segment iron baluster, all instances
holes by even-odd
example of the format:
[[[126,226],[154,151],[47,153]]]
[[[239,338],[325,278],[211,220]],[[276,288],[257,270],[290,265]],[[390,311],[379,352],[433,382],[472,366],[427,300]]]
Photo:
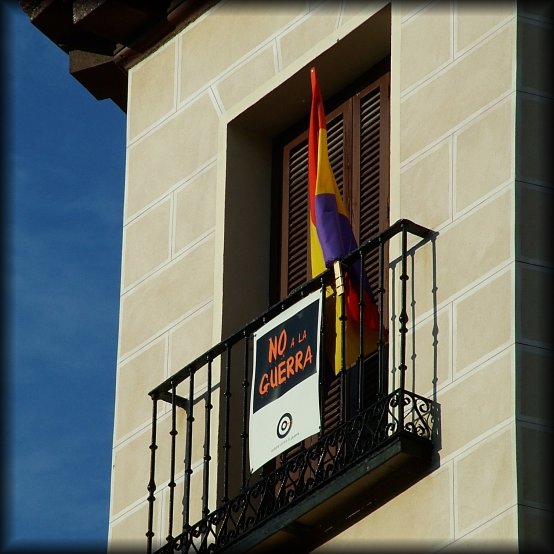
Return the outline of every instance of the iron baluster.
[[[241,440],[242,444],[241,461],[242,490],[246,487],[247,477],[247,469],[246,458],[248,434],[247,430],[248,416],[248,374],[249,352],[249,335],[245,330],[244,337],[244,363],[242,387],[243,387],[243,402],[242,425]]]
[[[175,383],[172,383],[171,392],[171,408],[172,412],[171,419],[171,426],[170,435],[171,437],[170,480],[168,485],[169,489],[169,514],[167,543],[173,539],[173,519],[174,497],[175,489],[176,485],[175,480],[175,461],[176,441],[176,437],[178,433],[176,423],[176,387]]]
[[[184,496],[183,501],[184,505],[183,518],[183,529],[187,531],[190,527],[190,485],[192,470],[192,436],[194,416],[194,377],[195,369],[191,368],[189,380],[189,398],[187,418],[186,444],[185,463]]]
[[[364,340],[365,336],[364,329],[364,265],[365,261],[364,256],[364,250],[359,250],[360,259],[359,261],[360,267],[358,288],[359,292],[359,350],[358,373],[358,413],[360,413],[363,407],[364,389],[363,369],[364,363]]]
[[[325,351],[324,347],[325,325],[325,319],[324,315],[325,311],[326,293],[326,288],[324,279],[322,276],[320,280],[321,284],[321,313],[320,336],[319,359],[320,368],[319,377],[319,381],[320,393],[319,397],[320,405],[320,426],[319,437],[324,433],[324,416],[323,418],[324,410],[324,373],[323,368],[325,363],[324,361]]]
[[[340,421],[344,423],[346,415],[346,378],[345,374],[346,358],[346,321],[345,306],[346,308],[345,296],[343,270],[340,260],[336,260],[333,264],[335,283],[335,298],[338,300],[340,308],[339,325],[339,330],[336,330],[340,337],[340,367],[336,368],[336,344],[335,347],[335,360],[334,367],[335,373],[338,369],[340,372],[339,378],[340,396]]]
[[[147,488],[149,494],[147,499],[148,503],[148,529],[146,534],[147,538],[147,550],[148,554],[152,553],[152,540],[154,535],[153,528],[153,511],[155,499],[155,492],[156,488],[155,479],[155,455],[157,447],[156,442],[157,414],[157,403],[158,399],[156,396],[152,396],[153,403],[152,420],[152,426],[150,450],[150,476]]]
[[[405,383],[405,373],[407,368],[406,363],[406,339],[408,318],[406,305],[407,301],[407,282],[408,278],[407,271],[407,232],[405,226],[402,226],[401,239],[401,273],[400,277],[401,283],[401,311],[399,319],[400,325],[400,362],[399,366],[400,376],[400,395],[399,402],[400,406],[399,419],[399,429],[403,431],[404,425],[404,405]]]
[[[384,394],[385,388],[385,384],[384,380],[385,376],[385,369],[384,365],[385,361],[384,348],[385,344],[384,339],[384,312],[385,314],[384,297],[385,290],[384,283],[385,260],[384,249],[384,240],[380,235],[378,240],[379,246],[379,291],[379,319],[378,342],[378,394],[380,398]]]
[[[223,460],[223,503],[228,502],[229,498],[228,494],[229,480],[229,452],[230,448],[229,437],[230,411],[230,399],[232,394],[230,387],[231,355],[231,348],[226,342],[225,346],[226,350],[225,390],[224,394],[225,400],[224,427]]]
[[[210,453],[210,434],[211,428],[210,423],[212,406],[211,402],[212,374],[212,359],[208,354],[207,359],[208,364],[207,369],[207,387],[205,399],[205,429],[204,444],[203,467],[203,488],[202,511],[203,516],[207,517],[209,513],[208,505],[209,487],[209,466],[211,458]]]

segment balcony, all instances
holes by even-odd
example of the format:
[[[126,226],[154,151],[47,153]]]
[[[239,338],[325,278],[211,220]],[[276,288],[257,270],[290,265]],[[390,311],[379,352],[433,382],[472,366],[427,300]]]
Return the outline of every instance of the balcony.
[[[291,293],[288,297],[173,375],[150,392],[153,403],[150,454],[150,480],[147,487],[149,508],[147,538],[148,552],[209,552],[279,551],[293,544],[296,550],[312,550],[423,477],[432,467],[438,416],[436,403],[414,391],[415,376],[407,377],[408,293],[409,259],[420,247],[433,239],[433,232],[407,220],[401,220],[340,261],[345,270],[358,259],[364,268],[373,267],[373,289],[379,312],[379,330],[376,351],[366,354],[361,340],[357,362],[345,369],[344,348],[341,361],[343,370],[331,378],[319,375],[319,399],[322,416],[318,433],[286,450],[254,472],[249,471],[249,425],[254,333],[285,310],[318,290],[324,305],[326,288],[337,278],[332,268]],[[159,402],[167,403],[170,414],[170,433],[162,441],[158,429]],[[154,529],[154,503],[162,498],[166,505],[162,541]],[[158,460],[163,445],[164,463],[169,462],[163,496],[157,490]],[[201,517],[193,519],[193,506],[200,503],[198,485],[193,493],[193,481],[201,482]],[[323,357],[327,326],[323,317],[320,348]],[[392,241],[399,254],[389,262]],[[194,380],[201,374],[205,386],[197,387]],[[360,322],[367,306],[359,302]],[[345,333],[345,318],[341,318],[339,333]],[[177,494],[177,480],[182,486],[182,494]]]

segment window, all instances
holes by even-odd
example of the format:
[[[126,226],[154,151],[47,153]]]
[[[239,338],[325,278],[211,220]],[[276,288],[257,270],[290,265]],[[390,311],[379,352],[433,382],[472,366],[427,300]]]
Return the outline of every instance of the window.
[[[329,158],[359,245],[389,227],[389,65],[387,59],[368,75],[329,101],[324,98],[327,120]],[[279,194],[274,197],[273,248],[272,260],[280,265],[270,273],[279,276],[273,283],[273,300],[278,301],[311,278],[308,232],[308,123],[304,120],[281,137],[276,143],[274,156],[281,165],[276,170],[280,183]],[[323,426],[326,430],[334,427],[341,422],[341,393],[344,388],[345,417],[356,410],[359,385],[358,371],[353,368],[344,382],[332,375],[324,378]],[[379,371],[376,356],[370,356],[364,362],[363,380],[364,405],[370,404],[379,390]],[[365,267],[374,295],[379,288],[379,254],[376,249],[366,260]],[[298,450],[292,449],[290,456]]]
[[[389,109],[389,72],[357,88],[345,101],[342,94],[336,101],[325,102],[327,115],[329,156],[337,183],[350,216],[356,238],[360,244],[388,227],[388,169],[389,147],[388,129]],[[284,298],[287,294],[310,278],[309,257],[307,192],[308,188],[308,153],[307,124],[303,123],[304,130],[290,139],[290,134],[280,141],[282,182],[280,204],[275,212],[280,214],[275,231],[279,236],[279,252],[271,258],[279,260],[279,280],[276,300]],[[376,260],[368,260],[366,269],[370,283],[375,290],[378,281]]]

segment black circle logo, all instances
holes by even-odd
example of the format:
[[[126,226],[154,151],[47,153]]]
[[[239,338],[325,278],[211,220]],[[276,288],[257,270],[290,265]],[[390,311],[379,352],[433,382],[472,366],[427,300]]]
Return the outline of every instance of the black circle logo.
[[[292,417],[290,413],[284,413],[281,417],[277,425],[277,436],[282,439],[287,436],[290,431],[292,427],[292,421],[293,423]]]

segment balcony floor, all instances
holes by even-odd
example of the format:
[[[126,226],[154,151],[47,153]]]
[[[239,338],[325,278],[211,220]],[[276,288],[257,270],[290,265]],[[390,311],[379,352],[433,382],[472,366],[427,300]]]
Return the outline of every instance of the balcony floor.
[[[431,440],[417,437],[407,433],[392,437],[387,443],[342,473],[323,483],[297,502],[287,506],[264,523],[253,529],[227,548],[224,552],[283,552],[285,548],[312,549],[325,542],[410,486],[430,470],[433,451]]]

